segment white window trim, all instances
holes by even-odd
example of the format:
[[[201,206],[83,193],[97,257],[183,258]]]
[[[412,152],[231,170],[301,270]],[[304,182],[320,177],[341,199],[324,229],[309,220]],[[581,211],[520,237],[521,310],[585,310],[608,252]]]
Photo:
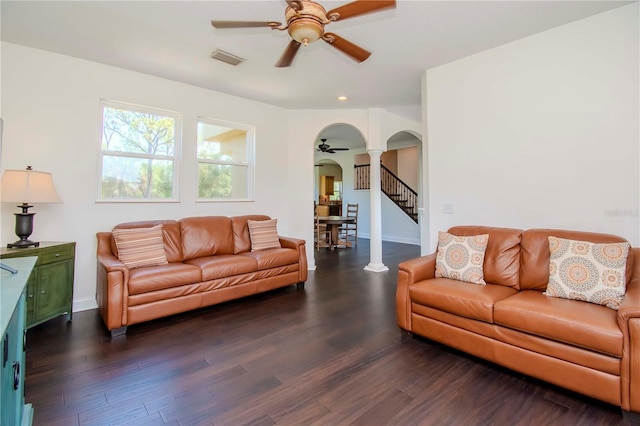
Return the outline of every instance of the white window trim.
[[[197,170],[201,164],[217,164],[247,167],[247,198],[232,198],[228,199],[218,198],[196,198],[196,203],[218,203],[241,202],[254,202],[255,176],[255,126],[228,121],[203,117],[199,116],[197,119],[197,124],[202,123],[244,130],[247,132],[247,162],[222,161],[218,160],[202,159],[198,157],[197,146],[196,149],[196,154]],[[196,179],[196,194],[199,194],[199,179]]]
[[[98,150],[96,190],[96,203],[176,203],[180,202],[180,188],[179,183],[180,167],[182,159],[182,128],[183,118],[181,113],[152,107],[148,107],[124,102],[100,99],[99,106]],[[103,150],[102,145],[104,118],[104,107],[119,109],[124,109],[137,112],[155,114],[174,118],[175,122],[174,141],[174,156],[156,155],[148,155],[136,153],[127,153],[120,151]],[[172,180],[173,197],[164,199],[152,198],[101,198],[101,192],[103,165],[103,158],[105,154],[109,156],[119,156],[132,158],[173,159],[173,182]]]

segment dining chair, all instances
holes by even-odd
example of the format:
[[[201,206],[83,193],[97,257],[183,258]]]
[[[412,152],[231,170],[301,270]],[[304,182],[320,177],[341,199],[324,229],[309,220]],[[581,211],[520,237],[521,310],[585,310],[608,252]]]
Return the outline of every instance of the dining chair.
[[[321,247],[330,247],[330,232],[326,224],[319,222],[318,205],[314,200],[314,245],[318,251]]]
[[[358,203],[347,203],[346,217],[353,218],[354,220],[353,222],[342,225],[340,229],[340,240],[343,240],[348,246],[351,241],[353,241],[354,245],[357,246],[358,230]]]

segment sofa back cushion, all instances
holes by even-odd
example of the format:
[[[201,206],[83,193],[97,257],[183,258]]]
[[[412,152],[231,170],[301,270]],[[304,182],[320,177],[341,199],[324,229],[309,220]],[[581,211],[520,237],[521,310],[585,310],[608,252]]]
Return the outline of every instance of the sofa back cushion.
[[[483,271],[485,283],[502,285],[514,288],[519,289],[520,248],[521,236],[523,231],[519,229],[479,226],[457,226],[449,229],[448,233],[458,236],[467,236],[487,234],[489,235],[487,246],[485,254]]]
[[[271,218],[265,215],[246,215],[244,216],[239,216],[231,217],[234,245],[233,253],[236,254],[244,252],[251,252],[251,240],[249,230],[247,223],[248,220],[259,221],[270,220]]]
[[[234,238],[230,218],[222,216],[203,216],[186,218],[179,220],[181,229],[183,258],[185,260],[214,255],[230,254],[234,254]]]
[[[596,243],[612,243],[627,242],[623,238],[615,235],[577,231],[550,229],[532,229],[524,231],[521,246],[520,289],[532,289],[542,291],[546,290],[549,279],[550,272],[549,267],[550,261],[549,236],[566,239]],[[630,281],[632,274],[634,262],[632,251],[629,249],[625,273],[625,280],[627,285]]]
[[[144,221],[122,223],[115,226],[114,229],[150,228],[157,225],[162,225],[163,241],[165,254],[168,262],[181,262],[183,257],[182,250],[182,245],[180,228],[180,224],[174,220],[150,220]],[[111,240],[111,251],[116,257],[120,257],[118,251],[113,234]]]

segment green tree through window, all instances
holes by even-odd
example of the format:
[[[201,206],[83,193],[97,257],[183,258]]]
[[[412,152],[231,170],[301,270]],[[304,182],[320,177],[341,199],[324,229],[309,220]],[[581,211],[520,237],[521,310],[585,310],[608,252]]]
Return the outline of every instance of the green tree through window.
[[[243,200],[251,198],[252,190],[253,148],[253,127],[200,118],[198,122],[197,143],[198,173],[198,200]]]
[[[149,109],[144,109],[103,101],[102,108],[101,173],[99,199],[108,200],[168,200],[176,198],[176,152],[179,146],[176,137],[179,126],[179,114]]]

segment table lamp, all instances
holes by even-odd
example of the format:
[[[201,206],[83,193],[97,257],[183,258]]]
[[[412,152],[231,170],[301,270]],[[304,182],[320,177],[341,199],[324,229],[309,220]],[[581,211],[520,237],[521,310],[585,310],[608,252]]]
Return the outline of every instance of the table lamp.
[[[63,203],[55,188],[52,177],[50,173],[34,171],[31,166],[27,166],[25,170],[6,170],[2,177],[0,198],[2,202],[17,202],[23,204],[16,206],[23,210],[19,213],[14,213],[16,217],[15,232],[20,239],[14,243],[6,245],[9,248],[24,248],[32,246],[38,247],[40,242],[34,242],[28,239],[33,231],[33,217],[36,213],[31,213],[27,210],[33,206],[29,203]]]

